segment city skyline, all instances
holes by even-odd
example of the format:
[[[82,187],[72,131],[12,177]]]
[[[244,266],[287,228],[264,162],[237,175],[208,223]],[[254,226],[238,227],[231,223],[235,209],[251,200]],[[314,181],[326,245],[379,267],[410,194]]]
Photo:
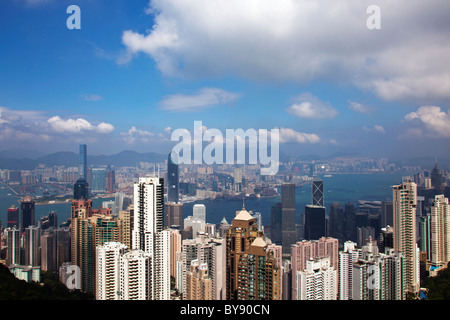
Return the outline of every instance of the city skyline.
[[[336,152],[362,153],[369,156],[400,158],[422,156],[449,158],[450,117],[449,112],[449,28],[445,13],[450,4],[442,0],[429,2],[379,1],[381,29],[368,29],[370,1],[341,1],[330,3],[323,1],[308,6],[305,1],[227,2],[205,1],[79,1],[81,30],[68,30],[66,22],[71,15],[65,11],[69,4],[51,0],[7,0],[0,4],[4,18],[0,23],[0,39],[7,49],[0,52],[0,150],[21,147],[48,153],[68,149],[68,145],[88,143],[90,154],[112,154],[127,150],[168,154],[175,143],[170,138],[173,131],[180,128],[192,130],[194,121],[202,121],[206,128],[231,129],[280,129],[280,151],[293,156],[309,154],[327,155]]]

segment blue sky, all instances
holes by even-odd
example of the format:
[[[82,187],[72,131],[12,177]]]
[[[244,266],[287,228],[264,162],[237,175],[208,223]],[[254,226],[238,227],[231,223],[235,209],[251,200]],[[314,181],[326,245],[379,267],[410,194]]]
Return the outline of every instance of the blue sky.
[[[167,153],[174,144],[170,139],[171,132],[178,128],[193,129],[193,122],[198,119],[208,128],[228,129],[262,129],[281,128],[281,151],[293,155],[327,155],[337,152],[356,152],[378,157],[403,158],[422,156],[450,157],[450,24],[445,14],[450,8],[450,3],[444,0],[422,1],[339,1],[267,0],[263,1],[169,0],[90,0],[68,1],[46,0],[2,0],[0,7],[0,150],[20,147],[49,152],[64,150],[76,152],[78,143],[87,143],[91,154],[112,154],[126,149]],[[81,30],[68,30],[66,8],[73,3],[81,8]],[[370,4],[377,4],[380,9],[381,30],[368,30],[366,23],[369,15],[366,10]]]

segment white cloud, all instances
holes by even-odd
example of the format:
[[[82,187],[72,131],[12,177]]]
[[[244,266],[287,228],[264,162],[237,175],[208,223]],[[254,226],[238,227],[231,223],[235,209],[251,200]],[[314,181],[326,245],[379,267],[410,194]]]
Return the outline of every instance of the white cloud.
[[[376,132],[384,134],[385,132],[385,128],[383,126],[379,125],[376,125],[372,128],[365,126],[363,128],[365,131],[370,132]]]
[[[133,126],[126,132],[122,132],[120,133],[126,143],[131,144],[135,143],[137,141],[146,143],[150,141],[151,138],[155,136],[155,134],[151,132],[146,130],[138,129],[134,126]]]
[[[59,133],[80,133],[90,131],[101,133],[109,133],[113,131],[114,127],[110,124],[105,123],[103,122],[96,126],[91,123],[85,119],[81,118],[64,120],[58,116],[55,116],[48,119],[47,122],[53,130]]]
[[[348,101],[349,105],[348,107],[349,109],[359,113],[369,114],[372,112],[372,108],[370,106],[364,105],[360,103],[353,101]]]
[[[147,33],[128,30],[123,32],[122,41],[127,51],[123,59],[128,60],[140,52],[150,56],[165,76],[228,76],[232,74],[259,81],[287,81],[304,82],[324,79],[344,83],[349,83],[374,92],[384,99],[392,100],[410,98],[450,98],[450,72],[450,23],[446,13],[450,11],[450,2],[446,0],[414,1],[402,0],[380,0],[376,3],[381,9],[381,30],[368,30],[366,26],[367,15],[366,10],[372,1],[337,0],[333,1],[321,0],[312,1],[302,0],[227,0],[152,0],[147,12],[154,15],[154,24]]]
[[[166,110],[175,112],[184,111],[196,111],[212,107],[216,105],[227,104],[233,103],[239,98],[239,94],[227,91],[217,88],[201,88],[197,93],[189,95],[184,94],[180,94],[170,95],[164,98],[160,103],[161,108]]]
[[[283,128],[283,127],[279,129],[279,139],[280,143],[296,142],[299,143],[316,143],[320,142],[320,138],[319,136],[315,134],[299,132],[295,130],[288,128]]]
[[[294,103],[285,111],[297,117],[302,118],[316,119],[331,118],[337,116],[338,112],[337,110],[333,108],[327,103],[322,101],[309,93],[303,93],[293,99]]]
[[[422,128],[427,130],[427,132],[433,136],[438,137],[450,138],[450,109],[446,112],[437,106],[421,106],[416,112],[412,112],[406,115],[404,119],[407,122],[411,123],[411,126],[414,123],[420,126],[417,128],[416,132]]]

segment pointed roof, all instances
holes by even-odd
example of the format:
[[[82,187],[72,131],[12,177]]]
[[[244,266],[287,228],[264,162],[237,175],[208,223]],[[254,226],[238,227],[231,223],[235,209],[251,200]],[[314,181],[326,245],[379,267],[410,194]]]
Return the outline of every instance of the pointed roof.
[[[267,245],[265,241],[262,237],[258,237],[252,242],[251,246],[263,247],[267,247],[265,246]]]
[[[247,221],[253,219],[254,219],[250,214],[250,213],[243,208],[241,211],[237,212],[236,217],[233,219],[238,220],[242,220]]]
[[[228,224],[227,220],[226,220],[225,216],[224,216],[220,223],[223,224]]]

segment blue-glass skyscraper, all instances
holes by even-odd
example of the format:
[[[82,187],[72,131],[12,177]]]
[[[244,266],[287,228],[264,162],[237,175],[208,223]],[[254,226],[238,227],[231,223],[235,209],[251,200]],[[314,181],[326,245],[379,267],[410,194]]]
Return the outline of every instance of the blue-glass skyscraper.
[[[87,148],[86,144],[80,144],[79,149],[79,177],[87,181]]]
[[[167,201],[170,202],[174,203],[178,203],[179,199],[179,178],[178,159],[178,155],[173,151],[169,154],[168,159],[168,184]]]

